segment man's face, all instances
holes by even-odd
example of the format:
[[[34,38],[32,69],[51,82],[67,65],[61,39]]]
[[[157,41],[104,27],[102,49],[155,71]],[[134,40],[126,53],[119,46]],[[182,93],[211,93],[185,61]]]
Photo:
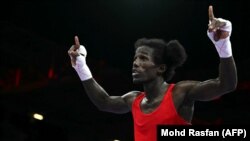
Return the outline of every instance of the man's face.
[[[132,72],[133,82],[137,84],[139,83],[143,83],[148,82],[156,78],[157,76],[157,70],[158,68],[154,62],[153,57],[153,51],[155,51],[151,48],[146,46],[140,46],[142,47],[138,47],[136,50],[134,58]]]

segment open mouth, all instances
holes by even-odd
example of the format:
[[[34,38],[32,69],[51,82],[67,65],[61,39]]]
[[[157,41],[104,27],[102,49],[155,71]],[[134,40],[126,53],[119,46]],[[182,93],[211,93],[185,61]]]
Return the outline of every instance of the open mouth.
[[[136,76],[140,74],[136,72],[134,72],[133,71],[132,76]]]
[[[138,76],[140,73],[138,70],[134,69],[132,71],[132,76]]]

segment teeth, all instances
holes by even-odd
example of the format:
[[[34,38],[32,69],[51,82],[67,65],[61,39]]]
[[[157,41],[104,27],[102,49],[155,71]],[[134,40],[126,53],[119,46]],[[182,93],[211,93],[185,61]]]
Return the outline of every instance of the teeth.
[[[137,74],[139,73],[136,72],[132,73],[132,75],[139,75]]]

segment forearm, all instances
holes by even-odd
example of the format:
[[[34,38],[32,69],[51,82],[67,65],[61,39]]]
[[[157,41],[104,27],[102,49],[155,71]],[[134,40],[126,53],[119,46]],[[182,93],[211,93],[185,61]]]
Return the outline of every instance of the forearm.
[[[92,74],[87,64],[86,65],[86,60],[87,52],[84,46],[80,45],[78,49],[77,50],[78,56],[74,58],[71,55],[72,67],[74,68],[78,75],[80,79],[81,80],[87,94],[91,101],[96,105],[98,109],[102,110],[101,108],[105,107],[109,97],[105,90],[93,79]]]
[[[235,89],[237,85],[237,71],[233,56],[232,56],[228,58],[220,58],[219,74],[219,78],[218,78],[220,83],[220,87],[221,87],[226,91],[230,91]]]
[[[236,66],[234,60],[232,51],[232,47],[230,39],[231,34],[232,30],[232,25],[230,21],[219,18],[218,17],[217,22],[225,23],[224,24],[224,25],[225,26],[219,27],[218,31],[214,32],[212,32],[208,30],[208,35],[211,40],[214,44],[220,58],[219,75],[218,79],[219,81],[219,87],[224,91],[229,91],[234,90],[237,84],[237,73]],[[217,38],[219,40],[214,40]]]

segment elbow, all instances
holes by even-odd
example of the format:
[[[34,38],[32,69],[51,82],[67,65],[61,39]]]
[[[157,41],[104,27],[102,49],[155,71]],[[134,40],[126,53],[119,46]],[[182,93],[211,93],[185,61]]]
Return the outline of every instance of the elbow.
[[[94,104],[97,109],[97,110],[102,111],[107,111],[107,110],[109,106],[110,100],[108,96],[102,96],[100,97],[96,98],[98,99],[91,99],[92,103]]]
[[[109,108],[103,106],[99,106],[101,107],[98,107],[98,110],[102,112],[109,112],[110,111]]]
[[[109,112],[113,109],[112,108],[110,105],[108,100],[107,99],[97,104],[96,105],[96,106],[99,111],[105,112]]]
[[[112,108],[105,106],[97,106],[98,110],[102,112],[108,112],[115,113],[112,109]]]
[[[236,90],[237,86],[238,85],[233,85],[227,88],[227,92],[232,92]]]
[[[97,104],[95,105],[99,111],[106,112],[107,110],[107,106],[104,105],[106,104]]]
[[[233,81],[235,82],[226,83],[228,84],[224,85],[223,90],[226,92],[232,92],[236,90],[237,88],[237,81]]]
[[[105,100],[103,101],[93,101],[95,100],[92,101],[94,105],[97,109],[97,110],[101,111],[105,111],[107,109],[106,106],[107,108]]]
[[[238,82],[236,78],[232,83],[231,82],[230,89],[231,91],[235,91],[237,88],[237,86]]]
[[[232,87],[232,91],[235,91],[237,88],[237,81]]]
[[[97,109],[100,111],[105,111],[105,108],[101,107],[103,106],[96,105]]]

